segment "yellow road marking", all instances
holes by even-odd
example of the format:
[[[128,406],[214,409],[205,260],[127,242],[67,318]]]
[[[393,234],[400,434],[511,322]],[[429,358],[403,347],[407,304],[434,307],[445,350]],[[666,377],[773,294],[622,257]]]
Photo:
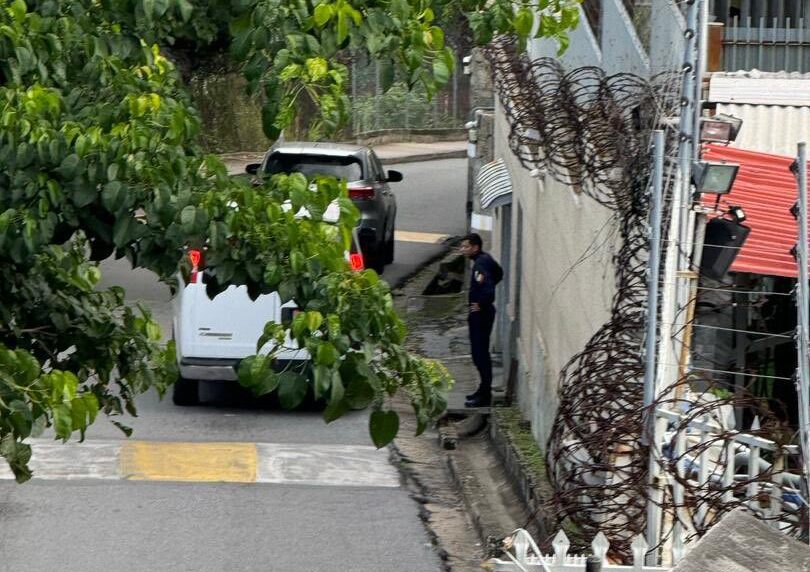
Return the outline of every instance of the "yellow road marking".
[[[395,233],[395,240],[398,241],[434,244],[443,242],[448,238],[447,234],[432,233],[408,231],[396,230]]]
[[[257,465],[257,455],[255,443],[183,443],[130,441],[124,443],[120,455],[120,472],[123,478],[134,480],[220,482],[252,483],[256,481]]]

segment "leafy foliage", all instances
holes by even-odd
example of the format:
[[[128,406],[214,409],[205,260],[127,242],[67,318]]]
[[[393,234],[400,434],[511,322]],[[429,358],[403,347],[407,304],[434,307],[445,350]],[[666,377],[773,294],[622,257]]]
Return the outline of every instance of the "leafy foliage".
[[[446,81],[454,63],[428,0],[305,2],[301,0],[15,0],[0,7],[0,188],[0,452],[21,482],[29,478],[30,448],[23,442],[50,426],[58,439],[84,433],[99,411],[109,415],[136,414],[135,397],[152,386],[162,391],[176,379],[174,345],[160,346],[160,331],[146,309],[126,307],[121,288],[100,289],[98,262],[110,256],[123,257],[176,288],[185,247],[205,248],[206,263],[216,268],[216,279],[207,284],[210,297],[232,284],[245,285],[251,297],[275,291],[303,310],[289,327],[290,336],[313,356],[311,372],[273,372],[273,354],[285,343],[287,327],[269,323],[256,350],[270,350],[242,363],[239,381],[259,394],[277,390],[283,406],[296,407],[310,389],[328,404],[323,417],[329,422],[351,409],[375,407],[369,430],[378,447],[391,441],[399,428],[395,413],[384,411],[386,397],[404,390],[410,398],[422,429],[445,408],[444,395],[451,381],[442,365],[408,354],[402,345],[406,329],[393,310],[389,289],[372,271],[351,272],[343,256],[358,215],[342,184],[323,178],[312,183],[299,175],[277,177],[255,186],[228,177],[219,159],[201,154],[197,142],[199,122],[176,68],[159,45],[200,49],[220,43],[232,32],[231,50],[253,89],[264,93],[263,125],[271,139],[291,122],[299,97],[307,97],[318,109],[311,124],[314,137],[338,128],[346,118],[345,68],[340,59],[345,50],[360,49],[405,73],[410,87],[421,83],[430,95]],[[479,34],[512,31],[526,38],[526,15],[518,22],[512,3],[498,3],[470,21]],[[542,34],[556,35],[569,23],[566,0],[555,0],[543,7]],[[325,208],[334,201],[340,208],[338,220],[324,221]],[[474,12],[485,10],[482,2],[467,7]]]

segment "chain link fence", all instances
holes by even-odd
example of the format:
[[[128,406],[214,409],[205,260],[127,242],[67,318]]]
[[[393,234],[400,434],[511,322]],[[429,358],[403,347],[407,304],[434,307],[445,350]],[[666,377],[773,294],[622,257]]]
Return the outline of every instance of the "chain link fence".
[[[351,117],[349,123],[335,138],[341,140],[361,139],[368,135],[387,130],[420,130],[461,128],[468,119],[470,80],[461,70],[461,57],[459,53],[458,63],[447,85],[429,101],[423,86],[416,86],[410,91],[402,81],[395,81],[383,92],[383,71],[380,63],[358,59],[348,63],[350,79]],[[261,101],[258,96],[247,96],[245,82],[239,73],[229,73],[196,75],[190,79],[189,87],[203,122],[201,141],[206,151],[219,153],[266,150],[270,143],[261,131]],[[306,138],[306,133],[288,132],[288,138]]]
[[[352,137],[361,137],[366,133],[389,129],[461,128],[468,121],[470,78],[461,71],[461,54],[457,54],[457,64],[447,85],[429,101],[424,87],[417,85],[410,91],[403,81],[395,81],[385,92],[383,76],[385,71],[379,61],[370,61],[358,58],[349,63],[352,103],[350,133]]]

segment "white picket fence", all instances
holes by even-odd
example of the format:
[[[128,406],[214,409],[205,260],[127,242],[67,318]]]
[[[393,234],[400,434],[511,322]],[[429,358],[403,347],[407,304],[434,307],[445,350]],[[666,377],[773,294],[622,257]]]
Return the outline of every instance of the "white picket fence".
[[[652,524],[646,530],[653,546],[661,546],[658,554],[645,556],[650,545],[642,535],[635,536],[632,543],[633,565],[608,564],[605,557],[611,544],[601,531],[592,541],[593,555],[602,559],[604,572],[665,572],[684,557],[697,537],[695,527],[703,528],[717,516],[717,491],[722,489],[721,504],[743,504],[777,528],[783,530],[797,525],[796,516],[801,505],[806,503],[801,492],[800,476],[788,471],[788,459],[799,454],[798,446],[780,446],[770,440],[757,436],[759,422],[755,419],[750,433],[734,431],[722,426],[718,419],[702,416],[693,419],[676,410],[660,407],[655,412],[655,440],[663,462],[651,464],[656,489],[652,490],[647,517]],[[512,572],[585,572],[587,555],[568,555],[570,543],[564,531],[559,531],[552,542],[554,554],[543,554],[531,536],[524,529],[517,529],[508,542],[508,548],[502,557],[489,561],[495,571]],[[668,460],[678,460],[674,463],[677,477],[668,468]],[[677,511],[660,509],[662,505],[681,507]],[[646,565],[650,560],[663,563],[664,567]],[[704,493],[714,504],[700,500]],[[662,539],[663,530],[670,532]]]
[[[799,475],[787,472],[788,458],[800,454],[797,446],[779,446],[775,442],[750,433],[731,431],[720,426],[717,420],[706,417],[693,419],[684,424],[685,417],[682,413],[660,407],[656,411],[656,438],[665,456],[676,461],[677,480],[660,465],[653,465],[661,482],[668,482],[674,506],[684,507],[686,487],[681,483],[686,480],[697,505],[686,514],[682,512],[672,520],[671,555],[664,555],[664,561],[678,562],[688,549],[684,539],[695,536],[695,526],[702,527],[713,519],[712,508],[700,498],[702,494],[711,495],[713,490],[722,489],[722,501],[729,504],[742,502],[755,514],[767,519],[778,528],[785,529],[794,525],[796,511],[805,501],[801,496]],[[651,506],[647,516],[659,525],[647,529],[651,541],[658,545],[660,529],[666,517],[657,506]],[[756,434],[760,423],[755,419],[750,431]],[[669,425],[680,428],[676,431],[669,431]],[[771,461],[763,460],[763,452]]]
[[[543,554],[529,533],[523,529],[517,529],[507,541],[508,548],[503,557],[490,560],[489,563],[495,572],[585,572],[588,555],[569,555],[570,541],[561,529],[552,542],[554,554]],[[611,544],[601,531],[593,540],[591,546],[594,555],[602,560],[602,570],[606,572],[668,572],[669,568],[644,565],[645,555],[649,547],[643,536],[639,535],[635,537],[631,545],[634,563],[630,565],[609,564],[605,558]]]

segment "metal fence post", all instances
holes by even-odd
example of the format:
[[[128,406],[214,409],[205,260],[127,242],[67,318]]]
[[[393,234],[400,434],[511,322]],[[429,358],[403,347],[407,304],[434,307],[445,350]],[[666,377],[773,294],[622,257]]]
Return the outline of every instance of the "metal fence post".
[[[648,489],[646,538],[653,549],[646,557],[647,565],[656,565],[658,557],[657,550],[661,525],[660,486],[659,480],[658,449],[659,445],[655,412],[652,408],[656,390],[656,347],[658,323],[658,284],[660,273],[662,211],[663,193],[664,134],[662,130],[655,130],[652,137],[653,151],[653,163],[650,222],[650,245],[649,249],[645,356],[644,393],[643,400],[645,417],[642,428],[642,438],[649,446],[648,473]]]
[[[808,295],[808,215],[806,145],[802,141],[797,148],[797,167],[796,171],[799,203],[797,259],[798,270],[797,303],[798,341],[797,339],[798,374],[797,393],[798,391],[800,432],[804,475],[803,482],[805,499],[810,491],[810,450],[807,445],[810,441],[810,394],[810,357],[807,352],[810,347],[810,316],[808,310],[810,299]]]
[[[597,556],[588,556],[586,562],[585,572],[602,572],[602,559]]]
[[[357,93],[357,71],[356,58],[352,58],[351,67],[350,69],[351,77],[352,117],[352,136],[356,138],[358,131],[358,124]]]
[[[374,79],[375,77],[374,104],[374,130],[380,130],[381,100],[382,91],[381,80],[381,70],[379,60],[375,60],[375,72]]]

